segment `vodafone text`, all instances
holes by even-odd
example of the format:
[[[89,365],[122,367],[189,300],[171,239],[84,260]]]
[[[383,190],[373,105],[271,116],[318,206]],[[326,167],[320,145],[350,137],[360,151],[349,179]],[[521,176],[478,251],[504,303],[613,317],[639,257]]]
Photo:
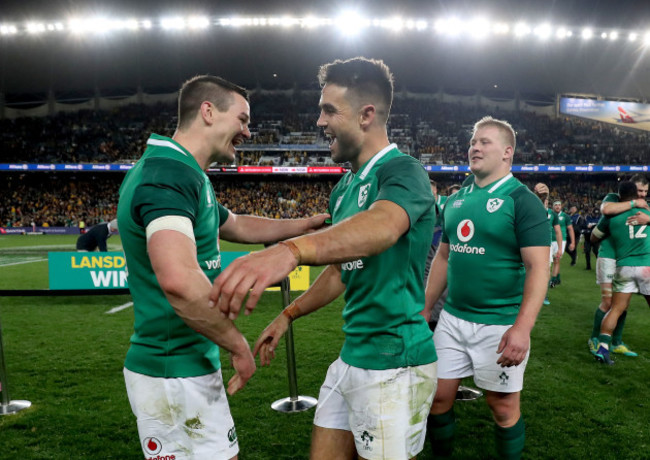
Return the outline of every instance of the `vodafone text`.
[[[467,244],[462,244],[459,243],[455,244],[450,244],[450,251],[459,253],[474,254],[485,255],[485,248],[481,247],[471,246]]]

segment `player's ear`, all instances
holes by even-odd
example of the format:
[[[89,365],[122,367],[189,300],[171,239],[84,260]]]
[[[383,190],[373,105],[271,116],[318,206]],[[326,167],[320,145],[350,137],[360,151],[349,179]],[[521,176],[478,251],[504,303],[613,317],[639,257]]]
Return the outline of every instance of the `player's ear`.
[[[375,118],[376,114],[376,109],[374,105],[370,104],[361,107],[359,114],[359,123],[361,127],[366,128],[371,125]]]

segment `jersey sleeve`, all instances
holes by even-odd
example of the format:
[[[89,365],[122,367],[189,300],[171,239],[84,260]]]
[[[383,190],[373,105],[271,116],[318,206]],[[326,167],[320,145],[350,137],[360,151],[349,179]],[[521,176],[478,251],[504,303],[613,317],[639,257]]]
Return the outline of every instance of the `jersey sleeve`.
[[[230,214],[229,210],[219,203],[217,203],[217,206],[219,218],[219,226],[222,226],[227,220]]]
[[[435,202],[427,175],[421,164],[411,157],[405,155],[390,160],[380,167],[377,173],[379,191],[375,201],[386,200],[393,202],[405,210],[409,218],[411,225],[415,222],[433,206]]]
[[[599,235],[608,235],[609,233],[609,226],[610,218],[606,216],[601,216],[596,227],[596,229],[601,233],[597,233],[597,237]]]
[[[515,232],[519,247],[544,246],[550,246],[550,237],[548,229],[548,218],[543,205],[539,198],[526,188],[522,186],[512,192],[511,197],[514,201],[515,209]],[[557,215],[555,219],[557,223]]]
[[[604,197],[602,201],[603,203],[607,203],[611,202],[612,203],[616,203],[620,201],[619,195],[616,193],[609,193]]]
[[[145,160],[142,171],[142,179],[134,192],[131,211],[134,222],[145,227],[156,218],[172,215],[186,217],[195,225],[198,212],[201,192],[205,182],[198,172],[181,162],[166,158],[150,158]]]

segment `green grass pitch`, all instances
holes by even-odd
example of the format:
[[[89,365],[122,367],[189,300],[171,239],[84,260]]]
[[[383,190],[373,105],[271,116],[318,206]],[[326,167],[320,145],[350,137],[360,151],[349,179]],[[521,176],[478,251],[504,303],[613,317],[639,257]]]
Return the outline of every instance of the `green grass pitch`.
[[[0,459],[138,459],[142,456],[122,377],[122,366],[132,328],[132,308],[107,315],[109,309],[130,302],[130,296],[92,296],[84,297],[0,297],[0,312],[11,398],[31,400],[33,407],[14,415],[0,416]],[[640,356],[636,358],[616,357],[616,366],[608,367],[596,363],[586,346],[599,296],[594,271],[585,271],[582,253],[576,267],[569,266],[567,257],[562,268],[562,284],[549,292],[551,305],[543,308],[533,333],[531,354],[522,395],[522,410],[527,424],[525,459],[650,459],[650,399],[646,393],[650,375],[650,311],[642,298],[634,297],[627,319],[624,339]],[[277,413],[270,408],[271,402],[288,396],[285,350],[282,345],[271,368],[259,368],[244,390],[229,399],[238,434],[242,460],[307,459],[313,410],[296,414]],[[341,299],[294,324],[299,394],[316,397],[329,364],[337,357],[342,341]],[[0,241],[0,289],[47,289],[47,250],[74,250],[74,237],[44,236],[1,236]],[[494,459],[492,420],[484,400],[456,403],[458,423],[456,459]],[[236,323],[252,343],[282,307],[279,293],[266,293],[252,316],[239,318]],[[109,239],[109,249],[120,250],[119,238]],[[224,359],[224,380],[228,380],[233,373]],[[241,246],[222,245],[222,250],[242,250]],[[419,459],[431,458],[428,445]],[[312,278],[320,270],[312,269]]]

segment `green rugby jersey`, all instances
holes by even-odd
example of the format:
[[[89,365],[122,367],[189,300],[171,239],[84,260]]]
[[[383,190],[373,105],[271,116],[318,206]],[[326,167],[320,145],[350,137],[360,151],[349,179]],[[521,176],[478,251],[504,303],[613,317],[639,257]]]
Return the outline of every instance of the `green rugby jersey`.
[[[601,239],[598,249],[598,257],[610,259],[616,259],[616,255],[614,249],[612,241],[609,237],[605,237],[602,241]],[[618,203],[620,200],[618,193],[608,193],[603,200],[603,203],[610,202]],[[603,219],[607,219],[607,216],[602,216],[599,221],[599,225]]]
[[[567,233],[568,235],[567,227],[572,226],[572,222],[570,217],[563,211],[556,213],[552,211],[557,217],[559,224],[561,228],[562,236],[562,241],[567,241]]]
[[[426,258],[432,240],[435,217],[434,201],[427,174],[418,161],[400,152],[393,143],[374,156],[355,173],[348,172],[333,189],[330,198],[329,210],[334,224],[369,208],[375,201],[386,200],[396,203],[406,211],[410,220],[409,230],[391,247],[380,254],[341,264],[341,280],[346,286],[343,314],[345,339],[340,356],[347,364],[360,368],[380,370],[427,364],[437,360],[431,332],[421,313],[424,307],[424,289],[423,276]]]
[[[633,216],[639,211],[644,213],[650,215],[650,211],[643,209],[630,209],[630,210],[612,217],[600,219],[595,231],[598,237],[608,233],[613,247],[617,266],[650,266],[650,241],[648,229],[646,225],[633,226],[626,224],[627,218]]]
[[[118,222],[128,270],[128,281],[134,304],[134,332],[125,362],[125,368],[135,372],[156,377],[187,377],[204,375],[218,370],[220,366],[218,346],[202,335],[190,328],[176,313],[167,300],[157,280],[148,256],[145,229],[148,224],[157,218],[165,216],[181,216],[189,218],[193,225],[199,265],[211,281],[220,273],[220,254],[218,242],[218,228],[228,218],[228,211],[217,203],[213,188],[207,176],[190,153],[172,139],[152,134],[142,157],[127,174],[121,186],[118,208]]]
[[[557,214],[551,209],[547,209],[547,217],[550,227],[550,241],[552,242],[556,242],[556,238],[554,226],[556,225],[560,225],[559,219]]]
[[[435,204],[438,210],[437,214],[436,212],[436,217],[435,226],[440,226],[441,224],[441,215],[448,197],[443,195],[438,195]]]
[[[443,242],[449,244],[448,279],[448,295],[444,309],[455,316],[474,323],[499,325],[514,324],[522,300],[525,272],[520,251],[522,247],[549,246],[548,218],[540,200],[510,173],[501,179],[484,187],[478,187],[475,183],[463,188],[448,199],[443,214]]]

